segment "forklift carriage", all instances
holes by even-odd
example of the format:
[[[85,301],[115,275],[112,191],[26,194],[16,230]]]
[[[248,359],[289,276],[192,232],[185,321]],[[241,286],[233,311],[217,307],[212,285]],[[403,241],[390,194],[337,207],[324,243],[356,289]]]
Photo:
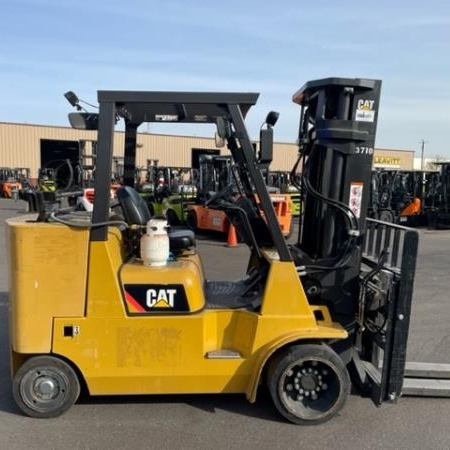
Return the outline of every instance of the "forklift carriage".
[[[66,411],[76,402],[83,384],[91,395],[206,393],[243,393],[254,403],[259,385],[266,382],[276,408],[289,421],[299,424],[323,423],[341,410],[351,389],[349,370],[377,403],[398,398],[401,391],[418,234],[407,229],[370,220],[370,232],[366,233],[365,209],[368,201],[370,170],[380,91],[380,81],[333,78],[307,83],[293,99],[302,105],[299,152],[306,157],[304,218],[297,244],[289,246],[282,234],[243,119],[256,102],[258,93],[215,93],[98,91],[99,114],[71,113],[71,124],[89,129],[99,126],[93,214],[41,213],[36,221],[27,216],[8,219],[11,281],[11,349],[14,399],[25,414],[34,417],[54,417]],[[139,242],[151,213],[134,188],[137,127],[142,123],[158,121],[188,123],[216,123],[235,161],[239,196],[228,185],[209,200],[209,206],[224,210],[251,250],[246,274],[236,282],[206,280],[191,231],[177,230],[168,233],[172,255],[162,267],[146,266],[139,257]],[[119,117],[125,120],[124,186],[116,191],[124,222],[110,219],[110,187],[114,126]]]

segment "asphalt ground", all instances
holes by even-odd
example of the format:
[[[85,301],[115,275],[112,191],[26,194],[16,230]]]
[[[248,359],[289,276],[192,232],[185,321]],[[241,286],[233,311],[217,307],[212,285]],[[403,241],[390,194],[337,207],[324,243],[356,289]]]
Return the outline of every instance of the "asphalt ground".
[[[300,427],[287,423],[277,414],[266,391],[260,391],[256,404],[250,405],[243,395],[224,395],[117,397],[84,397],[63,416],[53,419],[32,419],[22,415],[12,400],[8,353],[8,303],[7,264],[4,236],[4,220],[24,211],[24,203],[0,199],[0,250],[2,257],[0,272],[0,449],[175,449],[298,449],[302,448],[315,449],[450,449],[450,399],[402,397],[396,405],[387,405],[377,408],[367,399],[352,394],[343,411],[329,422],[318,426]],[[419,253],[408,352],[408,360],[450,363],[450,231],[434,231],[420,230]],[[199,235],[198,249],[202,257],[207,277],[211,279],[235,279],[245,271],[248,254],[246,247],[227,248],[222,241]]]

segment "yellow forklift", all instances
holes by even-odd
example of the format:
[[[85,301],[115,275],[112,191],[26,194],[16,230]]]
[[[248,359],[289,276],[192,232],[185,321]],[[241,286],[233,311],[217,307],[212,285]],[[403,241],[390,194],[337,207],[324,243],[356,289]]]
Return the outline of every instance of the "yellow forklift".
[[[368,232],[365,215],[368,199],[372,151],[374,142],[381,82],[374,80],[332,78],[307,83],[293,98],[302,108],[299,141],[301,154],[307,156],[305,210],[297,244],[289,245],[283,236],[243,120],[258,98],[258,93],[230,93],[98,91],[99,113],[75,112],[68,115],[75,128],[98,129],[98,147],[93,215],[67,211],[43,211],[34,221],[29,215],[8,219],[10,258],[11,353],[14,399],[25,414],[39,418],[57,417],[76,403],[82,385],[90,395],[224,393],[242,393],[254,403],[260,385],[267,384],[275,406],[282,416],[295,424],[317,424],[328,420],[342,409],[351,389],[351,378],[368,391],[375,402],[394,401],[401,394],[418,234],[400,226],[370,220]],[[142,260],[139,248],[151,217],[146,203],[134,189],[137,128],[144,122],[180,123],[213,123],[231,152],[236,165],[237,184],[225,186],[209,200],[209,206],[224,210],[251,250],[247,271],[238,282],[206,280],[192,230],[169,230],[170,257],[157,267]],[[116,190],[120,208],[113,219],[110,214],[110,188],[114,127],[119,118],[125,121],[124,186]]]

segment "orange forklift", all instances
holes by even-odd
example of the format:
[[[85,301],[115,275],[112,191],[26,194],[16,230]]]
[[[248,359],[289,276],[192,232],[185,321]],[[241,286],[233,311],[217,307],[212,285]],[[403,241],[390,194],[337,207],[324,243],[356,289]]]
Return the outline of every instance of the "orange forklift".
[[[436,172],[409,170],[399,170],[377,169],[372,172],[371,189],[371,201],[369,207],[369,212],[370,216],[386,222],[397,223],[409,226],[419,226],[426,225],[427,221],[427,213],[426,202],[428,181]]]
[[[1,196],[5,198],[12,198],[16,195],[18,195],[19,191],[22,190],[22,184],[21,179],[22,175],[25,175],[25,179],[28,179],[29,172],[27,176],[25,171],[30,169],[15,168],[11,168],[3,167],[0,170],[0,188]]]
[[[226,215],[223,211],[213,208],[208,207],[208,200],[216,193],[228,186],[234,186],[237,194],[235,169],[233,164],[233,160],[231,156],[216,155],[208,155],[206,154],[199,157],[199,171],[198,194],[196,203],[188,205],[187,212],[186,222],[189,228],[194,231],[201,230],[206,230],[215,231],[221,233],[228,233],[229,229],[230,223]],[[292,212],[293,204],[290,195],[277,192],[270,192],[270,196],[275,213],[282,230],[283,234],[287,238],[291,236],[293,227]],[[267,151],[271,160],[271,149]],[[265,141],[263,136],[263,146]]]

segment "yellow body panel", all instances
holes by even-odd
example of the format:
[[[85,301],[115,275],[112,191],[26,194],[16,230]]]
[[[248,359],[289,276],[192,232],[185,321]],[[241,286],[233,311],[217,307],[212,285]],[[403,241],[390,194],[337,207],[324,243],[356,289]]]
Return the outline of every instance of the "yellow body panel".
[[[29,222],[33,216],[22,216],[7,220],[7,228],[10,257],[9,271],[10,269],[11,343],[13,350],[19,353],[46,353],[51,352],[53,317],[84,316],[85,308],[89,231],[71,228],[60,224],[38,223]]]
[[[197,314],[189,315],[143,316],[109,319],[55,319],[55,331],[54,352],[64,356],[74,362],[83,374],[91,394],[99,394],[204,393],[225,393],[244,392],[250,397],[258,382],[261,366],[274,350],[284,344],[302,339],[329,339],[346,337],[345,331],[333,326],[318,326],[304,330],[291,320],[279,321],[275,325],[272,319],[259,317],[258,314],[240,310],[232,311],[205,310]],[[227,349],[241,355],[235,359],[208,359],[207,352]],[[79,331],[75,337],[64,337],[64,326],[75,326]],[[291,331],[282,333],[283,328]]]
[[[145,267],[139,259],[127,260],[123,251],[125,246],[120,231],[113,227],[109,229],[107,241],[88,242],[88,232],[74,230],[60,225],[19,223],[10,225],[13,260],[12,269],[13,349],[17,368],[23,354],[29,351],[61,355],[79,368],[91,394],[231,393],[241,392],[254,399],[262,368],[274,350],[284,345],[304,339],[315,340],[347,338],[347,332],[331,319],[325,307],[310,307],[293,263],[279,261],[275,252],[265,252],[270,268],[259,312],[240,309],[208,309],[204,293],[204,279],[200,260],[195,253],[187,253],[162,268]],[[166,310],[136,314],[126,304],[124,285],[171,285],[175,283],[184,286],[189,307],[187,312],[182,313]],[[314,311],[321,308],[323,320],[316,320]],[[27,311],[32,305],[35,313],[28,316]],[[19,272],[18,264],[24,265],[25,270]],[[31,281],[38,278],[38,289]],[[40,251],[40,239],[46,251]],[[36,346],[43,339],[45,345]],[[232,358],[218,357],[231,354]],[[50,271],[46,262],[51,260]]]

